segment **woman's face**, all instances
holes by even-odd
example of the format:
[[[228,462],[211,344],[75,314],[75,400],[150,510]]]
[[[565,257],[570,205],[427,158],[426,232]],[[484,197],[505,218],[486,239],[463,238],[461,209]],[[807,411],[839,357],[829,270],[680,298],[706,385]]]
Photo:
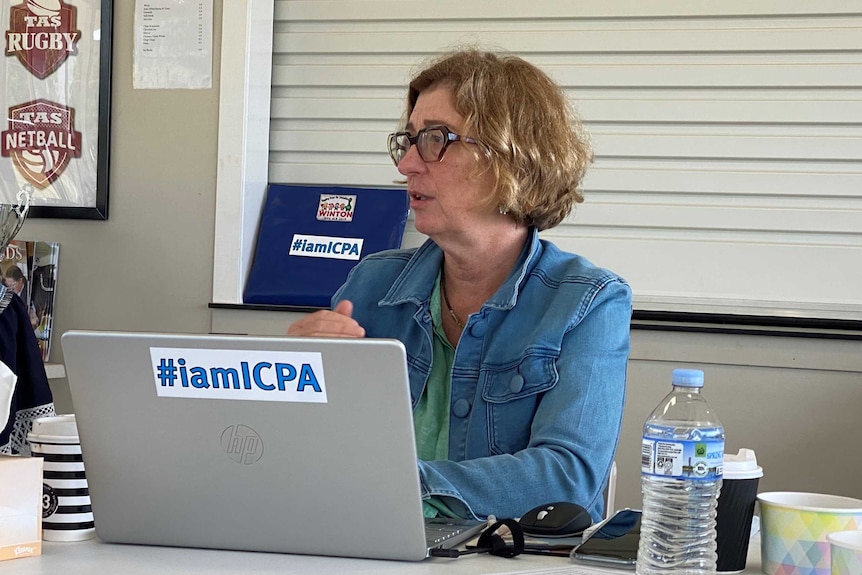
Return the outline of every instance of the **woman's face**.
[[[483,225],[498,221],[500,217],[498,210],[487,206],[487,198],[492,193],[494,184],[491,171],[477,164],[472,147],[477,145],[458,141],[450,144],[440,162],[425,163],[420,156],[415,145],[411,147],[398,165],[398,171],[406,177],[409,197],[416,229],[439,242],[449,237],[457,238],[483,229]],[[419,94],[405,130],[412,135],[429,126],[446,126],[450,131],[463,136],[472,135],[463,133],[464,118],[454,110],[452,89],[444,85],[434,85]]]

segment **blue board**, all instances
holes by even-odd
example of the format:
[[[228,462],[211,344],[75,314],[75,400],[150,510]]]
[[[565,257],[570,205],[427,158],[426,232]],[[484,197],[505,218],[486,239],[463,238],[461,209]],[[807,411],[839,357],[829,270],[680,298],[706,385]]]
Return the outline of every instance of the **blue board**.
[[[270,184],[261,217],[254,259],[244,293],[244,303],[320,307],[329,307],[331,297],[345,280],[350,270],[366,255],[388,249],[400,248],[409,208],[408,197],[405,190],[326,186],[307,186]]]

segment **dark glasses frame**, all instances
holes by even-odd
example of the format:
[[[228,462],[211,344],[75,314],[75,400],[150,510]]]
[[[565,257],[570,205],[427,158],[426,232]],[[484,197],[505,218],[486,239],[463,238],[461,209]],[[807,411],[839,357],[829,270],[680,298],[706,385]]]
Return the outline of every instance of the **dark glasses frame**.
[[[388,137],[388,146],[390,157],[397,168],[397,166],[409,150],[410,146],[416,145],[421,159],[426,163],[439,162],[441,161],[447,149],[453,142],[460,141],[471,144],[479,144],[479,141],[473,138],[457,134],[453,132],[446,127],[447,126],[430,126],[418,131],[413,137],[406,131],[391,133]],[[423,146],[419,145],[419,140],[434,132],[440,132],[444,137],[444,141],[440,150],[436,157],[426,158],[423,152]],[[401,138],[406,138],[408,144],[405,148],[398,140]]]

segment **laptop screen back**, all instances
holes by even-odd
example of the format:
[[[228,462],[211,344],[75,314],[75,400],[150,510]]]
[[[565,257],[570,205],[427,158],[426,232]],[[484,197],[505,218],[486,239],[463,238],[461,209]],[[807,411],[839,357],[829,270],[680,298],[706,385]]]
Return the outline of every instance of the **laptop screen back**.
[[[404,345],[394,340],[254,337],[70,331],[61,338],[67,374],[78,423],[97,533],[105,541],[115,542],[377,558],[420,560],[426,552]]]

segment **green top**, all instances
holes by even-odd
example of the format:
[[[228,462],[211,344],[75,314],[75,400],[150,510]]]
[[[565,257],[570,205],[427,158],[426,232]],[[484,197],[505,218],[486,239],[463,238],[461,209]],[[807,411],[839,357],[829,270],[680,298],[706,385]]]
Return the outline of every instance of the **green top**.
[[[442,329],[442,320],[440,300],[440,274],[438,273],[436,284],[430,300],[430,306],[433,328],[433,338],[432,365],[425,389],[413,413],[415,434],[418,458],[427,461],[448,459],[450,398],[451,394],[451,372],[454,361],[455,351]],[[425,517],[435,517],[439,515],[447,517],[457,517],[441,498],[432,497],[424,502]]]

